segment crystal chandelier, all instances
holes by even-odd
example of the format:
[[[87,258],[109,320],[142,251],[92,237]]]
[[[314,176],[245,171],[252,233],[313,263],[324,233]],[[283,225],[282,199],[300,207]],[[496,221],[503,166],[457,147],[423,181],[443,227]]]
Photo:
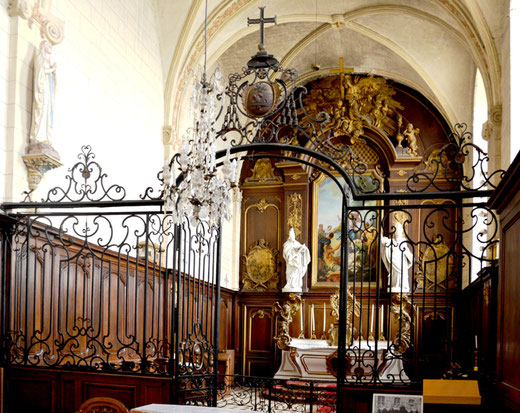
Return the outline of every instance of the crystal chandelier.
[[[188,216],[193,224],[201,221],[207,221],[211,225],[217,225],[221,218],[229,220],[230,216],[229,204],[237,181],[237,163],[236,159],[231,162],[228,150],[219,175],[216,166],[216,151],[215,147],[216,133],[214,126],[214,122],[217,115],[218,102],[222,100],[222,95],[225,89],[221,73],[217,70],[208,83],[205,75],[194,83],[190,102],[190,115],[193,120],[193,126],[189,128],[183,136],[181,148],[177,161],[183,178],[179,185],[175,186],[175,162],[164,167],[163,171],[165,208],[167,212],[173,212],[176,222],[180,222],[183,216]]]
[[[205,221],[212,225],[217,225],[222,218],[229,220],[231,216],[229,206],[234,191],[237,186],[237,160],[230,161],[229,148],[219,174],[216,167],[216,152],[215,143],[217,135],[214,125],[218,114],[219,104],[224,101],[225,87],[222,74],[217,70],[208,82],[206,74],[206,49],[207,5],[206,1],[204,70],[201,76],[197,74],[192,90],[190,101],[190,115],[193,120],[193,126],[189,128],[183,136],[180,153],[172,162],[165,164],[163,171],[164,190],[163,195],[165,212],[173,212],[174,219],[178,224],[186,215],[194,225],[201,221]],[[183,176],[178,186],[176,184],[175,161]]]

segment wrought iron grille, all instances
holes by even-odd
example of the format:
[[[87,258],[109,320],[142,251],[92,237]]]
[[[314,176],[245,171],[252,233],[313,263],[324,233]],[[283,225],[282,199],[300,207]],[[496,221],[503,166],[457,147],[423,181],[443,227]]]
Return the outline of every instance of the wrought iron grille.
[[[2,205],[10,213],[1,235],[2,295],[2,363],[14,365],[175,376],[178,403],[216,405],[265,411],[334,411],[336,405],[341,405],[342,389],[354,386],[381,388],[392,386],[415,386],[425,377],[439,376],[456,356],[454,310],[463,277],[470,277],[494,262],[498,231],[496,217],[477,196],[485,198],[491,191],[467,189],[459,192],[429,183],[437,173],[410,178],[412,183],[427,182],[428,190],[396,194],[359,192],[352,174],[323,152],[281,143],[255,143],[232,147],[231,152],[251,159],[267,156],[295,160],[331,176],[343,194],[340,256],[340,287],[335,300],[338,324],[328,331],[337,343],[326,360],[335,376],[330,383],[299,379],[285,380],[239,376],[225,377],[218,375],[217,364],[220,289],[220,229],[201,224],[174,225],[169,215],[161,212],[162,201],[150,195],[161,191],[147,189],[139,201],[125,201],[122,186],[105,184],[106,177],[86,146],[67,179],[67,189],[53,189],[43,201]],[[388,262],[410,260],[408,287],[403,278],[381,260],[389,243],[399,237],[400,242],[389,250]],[[434,327],[435,337],[426,337],[422,331],[427,323]],[[449,160],[466,151],[461,146],[455,151],[451,143]],[[339,172],[345,185],[331,171]]]

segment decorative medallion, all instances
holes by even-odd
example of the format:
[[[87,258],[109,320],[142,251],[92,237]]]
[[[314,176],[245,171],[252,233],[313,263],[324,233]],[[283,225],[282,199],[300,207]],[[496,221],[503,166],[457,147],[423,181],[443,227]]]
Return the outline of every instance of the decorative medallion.
[[[278,85],[262,81],[244,87],[243,94],[243,104],[246,111],[250,116],[257,117],[264,117],[274,111],[278,102],[279,94]]]
[[[245,265],[245,272],[243,278],[243,290],[258,290],[262,291],[269,290],[276,290],[279,281],[277,267],[277,261],[278,251],[273,251],[264,239],[260,239],[256,244],[252,246],[248,253],[244,255]]]

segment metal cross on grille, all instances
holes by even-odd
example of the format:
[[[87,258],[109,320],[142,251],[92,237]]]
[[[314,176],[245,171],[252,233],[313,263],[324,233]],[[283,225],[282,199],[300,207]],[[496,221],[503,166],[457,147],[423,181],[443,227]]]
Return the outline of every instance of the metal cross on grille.
[[[276,16],[275,16],[271,18],[264,18],[264,12],[265,6],[261,6],[260,8],[259,6],[260,12],[260,18],[256,19],[252,19],[248,18],[247,20],[248,26],[252,24],[259,24],[260,26],[260,38],[259,49],[261,50],[265,50],[264,39],[264,24],[267,23],[272,23],[276,24]]]

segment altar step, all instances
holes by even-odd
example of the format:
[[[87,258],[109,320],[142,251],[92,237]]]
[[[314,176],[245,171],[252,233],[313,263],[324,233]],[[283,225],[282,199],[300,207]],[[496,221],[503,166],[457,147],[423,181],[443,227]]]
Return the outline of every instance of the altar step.
[[[301,380],[289,380],[285,381],[276,381],[270,386],[263,386],[259,387],[251,386],[231,386],[224,396],[218,402],[218,406],[235,410],[252,410],[266,412],[287,413],[291,412],[310,413],[331,413],[336,412],[336,383],[326,382],[312,382]]]
[[[288,380],[282,384],[274,384],[271,393],[271,399],[281,402],[287,403],[291,408],[293,404],[307,405],[308,408],[312,403],[312,412],[321,413],[326,413],[335,412],[337,396],[336,391],[336,383],[325,383],[304,381],[294,380]],[[269,397],[269,390],[263,389],[264,397]]]

